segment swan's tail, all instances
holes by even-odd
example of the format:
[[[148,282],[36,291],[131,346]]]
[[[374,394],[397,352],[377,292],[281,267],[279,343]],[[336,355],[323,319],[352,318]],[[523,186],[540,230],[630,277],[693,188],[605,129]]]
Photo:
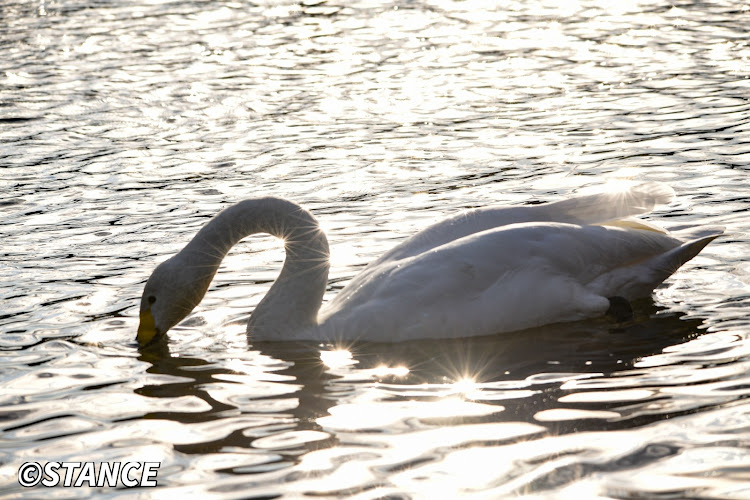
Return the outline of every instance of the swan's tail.
[[[684,242],[668,251],[636,264],[616,269],[599,277],[590,284],[589,288],[598,292],[605,297],[613,295],[622,296],[630,300],[650,295],[653,289],[665,280],[684,264],[693,258],[707,245],[724,232],[724,228],[719,226],[713,226],[678,232],[674,235],[681,238],[685,236],[695,238]]]
[[[670,203],[674,197],[674,191],[667,185],[657,182],[647,182],[630,187],[626,190],[612,191],[582,196],[538,206],[540,210],[549,211],[550,220],[564,221],[583,225],[590,224],[600,224],[641,214],[647,213],[653,210],[655,206]]]
[[[641,265],[647,266],[657,278],[659,283],[675,272],[677,269],[697,255],[704,247],[724,232],[724,228],[702,228],[701,232],[702,236],[685,242],[679,246],[654,258],[650,259]]]

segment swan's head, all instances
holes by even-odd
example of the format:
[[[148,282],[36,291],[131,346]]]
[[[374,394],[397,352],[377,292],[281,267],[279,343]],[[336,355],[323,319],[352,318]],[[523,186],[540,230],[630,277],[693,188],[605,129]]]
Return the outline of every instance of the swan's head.
[[[137,342],[143,347],[156,341],[188,315],[200,302],[210,283],[213,274],[207,277],[199,276],[191,272],[189,266],[184,266],[175,256],[159,265],[154,271],[146,283],[141,299],[140,310],[140,321],[137,333]]]

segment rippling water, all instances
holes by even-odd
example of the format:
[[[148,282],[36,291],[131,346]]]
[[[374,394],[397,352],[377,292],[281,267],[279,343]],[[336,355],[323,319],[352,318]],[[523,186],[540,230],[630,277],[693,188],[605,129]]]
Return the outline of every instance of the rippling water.
[[[10,497],[132,496],[133,490],[109,488],[22,489],[16,480],[20,464],[30,461],[160,461],[157,489],[137,489],[143,497],[256,498],[331,496],[366,498],[750,498],[750,319],[750,259],[748,255],[750,193],[750,11],[744,2],[506,2],[494,8],[482,1],[300,2],[97,2],[0,0],[0,494]],[[251,237],[229,256],[203,303],[159,351],[139,352],[134,341],[140,292],[154,265],[178,250],[211,215],[242,197],[271,193],[295,200],[315,212],[333,246],[329,297],[370,260],[428,223],[470,207],[550,201],[598,184],[633,179],[665,180],[679,193],[675,202],[651,215],[661,225],[724,224],[728,231],[637,307],[635,321],[619,327],[603,320],[471,340],[352,346],[247,344],[243,323],[277,274],[284,253],[272,239]]]

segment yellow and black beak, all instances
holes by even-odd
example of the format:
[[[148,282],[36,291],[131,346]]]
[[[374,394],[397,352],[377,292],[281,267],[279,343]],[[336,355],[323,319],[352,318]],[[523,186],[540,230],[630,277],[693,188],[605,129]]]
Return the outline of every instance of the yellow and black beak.
[[[150,309],[150,308],[140,312],[140,321],[137,333],[137,340],[140,347],[144,347],[151,343],[159,337],[159,331],[155,325],[155,321]]]

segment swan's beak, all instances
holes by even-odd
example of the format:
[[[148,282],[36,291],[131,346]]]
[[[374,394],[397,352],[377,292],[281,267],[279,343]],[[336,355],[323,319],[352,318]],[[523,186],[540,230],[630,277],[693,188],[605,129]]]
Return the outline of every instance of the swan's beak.
[[[158,329],[155,326],[155,321],[150,309],[150,308],[140,312],[140,321],[137,333],[137,340],[140,347],[144,347],[149,344],[157,338],[159,333]]]

